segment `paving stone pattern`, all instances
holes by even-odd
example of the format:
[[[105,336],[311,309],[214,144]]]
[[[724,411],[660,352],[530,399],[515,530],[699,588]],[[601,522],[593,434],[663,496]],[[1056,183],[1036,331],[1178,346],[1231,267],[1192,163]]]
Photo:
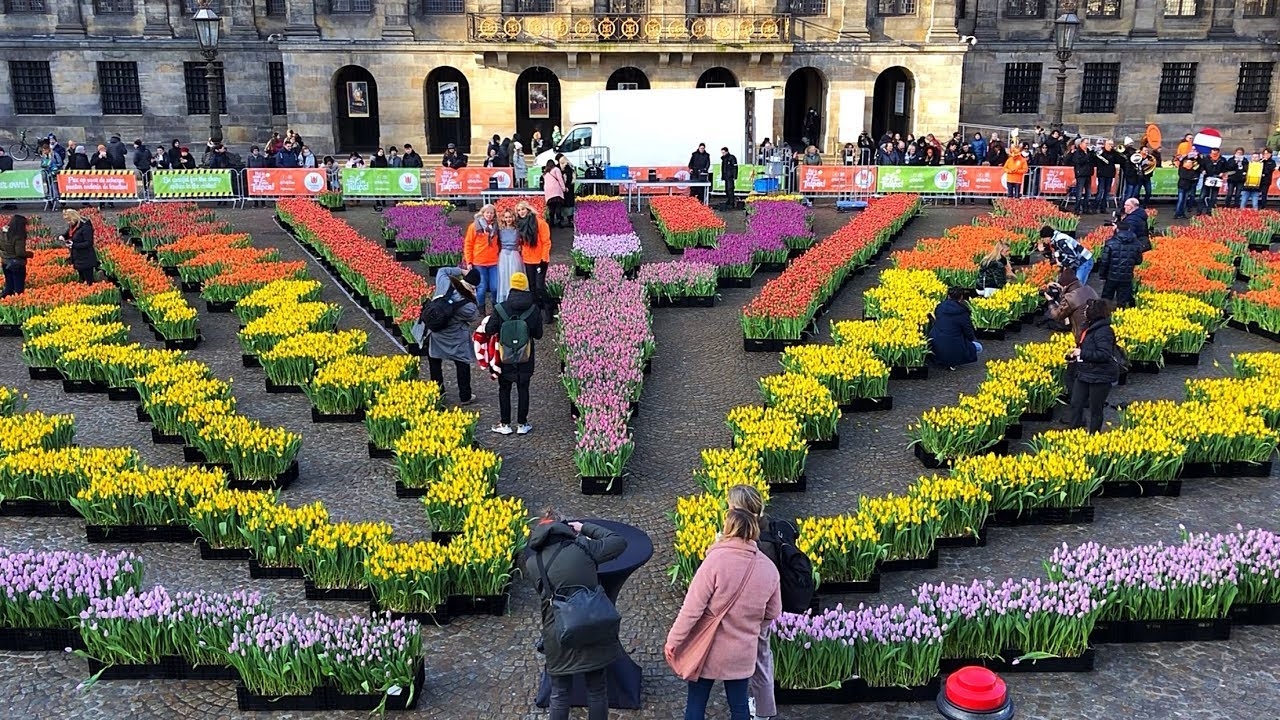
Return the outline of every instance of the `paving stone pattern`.
[[[672,559],[669,513],[677,496],[696,491],[690,476],[701,448],[728,444],[724,415],[734,405],[759,402],[756,379],[779,370],[777,355],[743,353],[737,313],[769,276],[757,276],[754,288],[725,290],[714,309],[658,309],[653,315],[658,351],[644,388],[642,414],[633,422],[636,446],[624,496],[587,498],[579,494],[571,456],[574,429],[565,395],[556,377],[552,333],[539,342],[529,437],[480,434],[481,441],[505,457],[499,492],[522,496],[533,510],[550,503],[571,515],[613,518],[642,527],[655,541],[655,557],[630,580],[621,598],[625,645],[645,672],[645,708],[613,717],[674,719],[682,714],[684,687],[666,669],[660,648],[682,598],[664,574]],[[1280,666],[1280,628],[1235,628],[1230,642],[1103,647],[1094,674],[1017,675],[1007,678],[1021,718],[1255,719],[1274,716],[1275,667]],[[944,551],[938,570],[887,575],[879,595],[843,597],[846,603],[905,601],[917,583],[1041,574],[1040,563],[1058,544],[1091,541],[1124,544],[1176,539],[1179,525],[1207,530],[1274,525],[1280,494],[1272,478],[1188,481],[1181,498],[1098,500],[1097,522],[1088,526],[995,529],[986,548]],[[368,459],[362,425],[312,425],[304,395],[266,395],[261,370],[241,368],[234,315],[205,313],[200,302],[205,343],[192,353],[232,383],[242,413],[304,434],[299,481],[281,495],[289,504],[323,500],[336,520],[389,520],[400,539],[423,539],[429,531],[418,503],[394,498],[392,462]],[[415,716],[444,720],[545,718],[533,705],[540,660],[535,651],[537,601],[527,582],[517,581],[508,617],[463,618],[444,628],[427,628],[427,688]],[[773,512],[782,517],[835,513],[853,508],[859,495],[899,490],[924,471],[906,448],[905,426],[926,409],[974,389],[984,373],[979,364],[952,372],[935,369],[928,381],[892,381],[893,411],[848,416],[840,422],[841,450],[810,453],[807,494],[778,496]],[[84,660],[68,655],[0,653],[0,694],[9,718],[239,718],[231,682],[104,682],[78,690],[87,673]],[[135,422],[132,405],[96,395],[66,395],[58,383],[29,381],[20,358],[20,339],[0,339],[0,381],[30,392],[32,409],[75,413],[81,445],[133,445],[150,464],[180,463],[180,447],[151,445],[148,425]],[[270,595],[280,610],[362,611],[354,604],[307,602],[300,581],[250,581],[246,563],[201,561],[194,546],[146,545],[133,548],[146,559],[147,581],[180,590],[254,588]],[[313,276],[325,281],[324,299],[347,309],[341,325],[366,329],[373,354],[399,349],[273,221],[268,210],[223,211],[260,246],[277,246],[285,259],[307,259]],[[1156,376],[1137,375],[1112,393],[1112,402],[1181,396],[1185,378],[1222,374],[1232,352],[1280,346],[1225,328],[1197,368],[1171,367]],[[0,544],[10,548],[89,549],[79,520],[0,518]],[[937,718],[931,703],[783,708],[782,718]],[[984,209],[932,209],[908,227],[897,248],[969,220]],[[877,281],[875,271],[858,277],[844,290],[826,319],[860,318],[862,292]],[[476,377],[482,429],[497,421],[496,383]],[[986,358],[1009,357],[1015,343],[1044,338],[1045,331],[1029,327],[1005,340],[986,342]],[[669,259],[648,219],[634,215],[648,262]],[[378,238],[380,217],[365,205],[342,216],[370,237]],[[824,238],[851,217],[820,209],[815,229]],[[152,344],[135,309],[125,308],[133,340]],[[556,230],[553,259],[565,263],[571,239],[569,231]],[[446,367],[446,398],[457,400],[452,371]],[[722,699],[717,696],[711,717],[727,715]],[[741,229],[742,214],[731,215],[731,229]],[[361,717],[341,713],[314,717]]]

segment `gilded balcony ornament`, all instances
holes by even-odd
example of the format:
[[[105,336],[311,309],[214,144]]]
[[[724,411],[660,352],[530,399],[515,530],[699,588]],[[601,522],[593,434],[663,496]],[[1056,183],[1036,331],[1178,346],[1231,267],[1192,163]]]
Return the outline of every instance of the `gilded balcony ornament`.
[[[712,21],[711,26],[711,31],[713,39],[719,42],[727,41],[734,37],[734,29],[735,21],[728,19],[717,19]]]
[[[576,38],[591,38],[594,34],[594,30],[592,21],[588,19],[579,19],[573,23],[573,33]]]
[[[477,27],[477,33],[479,37],[486,40],[490,40],[495,38],[499,31],[499,25],[496,19],[490,18],[482,18]]]
[[[769,18],[762,21],[760,29],[760,36],[765,39],[778,39],[780,36],[779,24],[777,20]]]
[[[542,36],[546,30],[546,22],[543,18],[536,16],[524,18],[525,31],[532,36]]]
[[[683,19],[674,18],[667,22],[667,28],[666,33],[668,37],[681,39],[685,38],[689,34]]]
[[[553,39],[560,40],[564,39],[568,35],[569,29],[568,22],[562,18],[556,18],[551,21],[550,28],[550,34]]]
[[[604,18],[600,22],[597,28],[600,38],[605,39],[611,38],[617,29],[613,20],[608,18]]]
[[[633,40],[639,36],[640,30],[640,25],[636,19],[628,17],[623,22],[621,26],[622,36],[630,40]]]
[[[503,34],[509,39],[515,39],[521,34],[522,26],[521,20],[517,18],[507,18],[503,24]]]
[[[657,19],[651,18],[644,23],[643,30],[643,34],[646,40],[653,41],[657,41],[661,39],[662,35],[662,22]]]
[[[702,39],[706,37],[707,33],[707,21],[699,17],[690,24],[690,35],[695,39]]]

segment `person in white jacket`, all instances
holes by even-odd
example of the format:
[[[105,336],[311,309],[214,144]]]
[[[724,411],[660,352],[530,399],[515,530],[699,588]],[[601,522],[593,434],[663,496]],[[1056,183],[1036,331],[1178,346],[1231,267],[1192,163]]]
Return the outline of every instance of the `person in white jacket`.
[[[514,176],[514,186],[517,188],[523,188],[527,186],[527,162],[521,142],[513,141],[511,147],[511,164]]]

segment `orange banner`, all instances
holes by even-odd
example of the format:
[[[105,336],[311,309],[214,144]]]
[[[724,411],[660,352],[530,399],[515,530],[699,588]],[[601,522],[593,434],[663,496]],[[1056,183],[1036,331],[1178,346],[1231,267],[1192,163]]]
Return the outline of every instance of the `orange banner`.
[[[245,170],[247,196],[275,196],[284,197],[313,196],[323,192],[327,189],[326,171],[322,169],[249,168]]]
[[[981,166],[957,166],[956,191],[962,193],[970,193],[986,195],[1003,195],[1006,191],[1003,169],[999,167]]]
[[[477,196],[491,190],[489,178],[497,178],[497,190],[509,190],[514,188],[514,176],[511,168],[498,168],[470,167],[456,168],[441,167],[436,169],[436,182],[435,195]]]
[[[133,171],[122,170],[108,171],[84,170],[73,170],[60,173],[57,178],[59,193],[67,196],[84,195],[107,197],[137,197],[137,180]]]
[[[657,182],[678,182],[690,180],[690,173],[687,167],[675,166],[630,166],[628,170],[631,178],[639,183],[645,183],[649,181],[649,171],[654,170]],[[640,184],[637,188],[638,194],[669,194],[674,190],[670,187],[646,187]],[[688,187],[683,185],[674,187],[675,192],[688,191]]]
[[[796,171],[800,191],[815,193],[871,193],[877,190],[877,168],[873,166],[805,166],[801,165]]]
[[[1047,166],[1039,168],[1040,176],[1040,193],[1048,195],[1059,194],[1065,194],[1075,185],[1074,169],[1069,166]]]

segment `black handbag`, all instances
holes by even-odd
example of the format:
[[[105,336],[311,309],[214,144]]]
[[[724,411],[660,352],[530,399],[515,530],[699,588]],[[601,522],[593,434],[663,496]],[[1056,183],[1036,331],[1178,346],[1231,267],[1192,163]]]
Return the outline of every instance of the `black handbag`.
[[[537,556],[537,564],[542,580],[544,593],[550,595],[544,599],[551,605],[553,619],[553,630],[558,646],[567,649],[577,649],[600,644],[602,639],[617,637],[620,630],[621,616],[601,586],[565,586],[553,590],[546,571],[546,565],[552,565],[565,546],[572,543],[562,543],[552,554],[548,562],[544,565],[541,553]]]

